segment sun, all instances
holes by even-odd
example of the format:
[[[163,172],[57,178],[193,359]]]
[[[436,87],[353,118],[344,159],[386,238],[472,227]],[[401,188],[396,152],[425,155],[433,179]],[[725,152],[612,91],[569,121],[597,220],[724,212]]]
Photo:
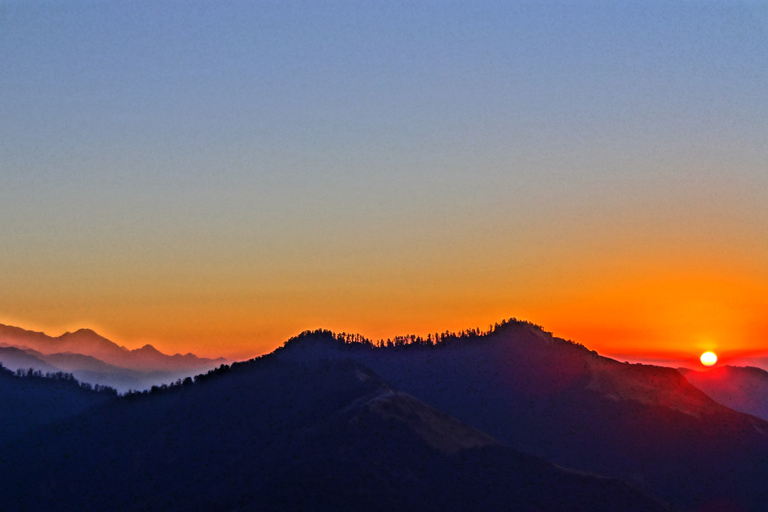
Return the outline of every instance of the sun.
[[[703,353],[700,357],[701,363],[705,366],[710,366],[714,365],[717,361],[717,356],[714,352],[708,351]]]

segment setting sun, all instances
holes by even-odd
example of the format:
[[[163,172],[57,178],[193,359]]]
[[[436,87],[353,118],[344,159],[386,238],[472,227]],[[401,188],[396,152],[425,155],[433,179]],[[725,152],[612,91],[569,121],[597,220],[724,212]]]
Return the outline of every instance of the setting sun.
[[[707,351],[700,356],[701,363],[706,366],[710,366],[714,365],[717,361],[717,355],[711,351]]]

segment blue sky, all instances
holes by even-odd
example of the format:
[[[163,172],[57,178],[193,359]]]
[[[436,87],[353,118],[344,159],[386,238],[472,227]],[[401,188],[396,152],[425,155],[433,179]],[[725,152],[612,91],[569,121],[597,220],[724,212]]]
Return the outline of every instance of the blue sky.
[[[768,162],[768,8],[760,2],[442,2],[234,2],[0,1],[0,269],[0,318],[55,331],[77,323],[98,327],[130,343],[152,339],[169,347],[205,343],[193,333],[204,331],[208,352],[253,344],[265,348],[306,327],[325,326],[378,335],[468,327],[515,315],[578,334],[559,314],[570,302],[595,304],[583,314],[600,319],[609,314],[593,290],[695,269],[701,277],[731,273],[761,286],[766,282]]]

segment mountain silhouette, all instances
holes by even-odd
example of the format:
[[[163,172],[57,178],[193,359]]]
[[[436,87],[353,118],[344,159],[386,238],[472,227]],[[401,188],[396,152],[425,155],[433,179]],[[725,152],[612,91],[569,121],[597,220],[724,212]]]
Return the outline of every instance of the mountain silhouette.
[[[763,476],[768,473],[768,422],[733,410],[717,402],[692,385],[676,369],[618,362],[601,356],[580,345],[558,338],[527,322],[510,321],[494,328],[490,333],[448,337],[437,344],[416,343],[377,347],[365,342],[349,343],[327,331],[306,332],[288,342],[274,354],[285,361],[350,360],[369,366],[393,386],[485,432],[507,446],[538,456],[562,466],[628,480],[684,511],[720,506],[727,510],[764,510],[768,492]]]
[[[502,445],[488,435],[408,395],[394,390],[370,369],[353,362],[291,362],[268,357],[223,368],[189,383],[161,392],[126,396],[50,426],[2,448],[0,490],[5,510],[162,510],[166,511],[221,510],[296,510],[449,511],[453,510],[588,511],[663,511],[667,506],[637,488],[619,480],[570,471]]]
[[[55,378],[44,378],[31,372],[22,377],[18,376],[9,370],[0,366],[0,430],[0,446],[16,440],[34,431],[41,426],[52,424],[62,419],[72,417],[95,406],[109,402],[117,398],[116,394],[107,391],[98,393],[88,386],[83,386],[69,375],[59,373]]]
[[[2,447],[0,493],[8,510],[310,510],[646,510],[762,512],[768,499],[768,422],[719,404],[675,369],[613,361],[573,342],[557,338],[533,324],[513,320],[496,325],[491,331],[402,338],[375,344],[359,336],[307,330],[270,354],[247,362],[221,367],[175,385],[126,395],[38,427]]]
[[[68,353],[90,356],[110,365],[131,370],[145,372],[174,372],[199,373],[228,362],[222,358],[214,359],[200,358],[190,353],[185,355],[177,354],[170,356],[160,352],[149,344],[139,349],[129,350],[112,342],[89,329],[81,329],[74,332],[68,332],[58,337],[52,337],[40,332],[29,331],[19,328],[0,324],[0,346],[9,346],[26,349],[31,349],[46,355]]]
[[[718,402],[738,411],[754,415],[768,421],[768,372],[760,368],[752,367],[738,367],[725,365],[712,368],[707,370],[699,371],[683,368],[678,369],[690,383],[707,394]]]

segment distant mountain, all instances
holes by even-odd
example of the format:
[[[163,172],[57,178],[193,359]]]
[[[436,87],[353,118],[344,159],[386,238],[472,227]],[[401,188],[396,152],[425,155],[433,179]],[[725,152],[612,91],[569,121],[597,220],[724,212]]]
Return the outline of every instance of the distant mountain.
[[[193,370],[201,371],[210,369],[220,365],[230,362],[223,358],[212,359],[206,358],[200,358],[190,352],[184,355],[178,354],[170,356],[163,354],[151,345],[147,344],[141,348],[130,351],[130,361],[121,365],[129,368],[138,369],[142,369],[145,371],[168,371],[179,372]],[[129,364],[133,366],[126,366]]]
[[[738,367],[725,365],[701,371],[682,368],[678,369],[690,383],[718,402],[735,410],[757,416],[768,421],[768,372],[762,369],[753,367]]]
[[[19,351],[31,356],[30,363],[36,360],[41,361],[55,368],[59,371],[71,372],[80,370],[99,371],[108,372],[125,370],[125,369],[111,365],[99,360],[92,356],[68,352],[64,353],[45,354],[29,348],[21,349],[10,347],[4,348],[0,347],[0,354],[10,351]],[[9,366],[4,364],[7,368]]]
[[[501,443],[563,466],[631,481],[682,510],[764,511],[768,490],[764,475],[768,473],[768,422],[734,411],[716,402],[671,368],[625,364],[603,357],[578,344],[553,337],[535,325],[514,321],[500,325],[488,334],[469,333],[446,337],[438,344],[402,343],[380,348],[365,342],[348,343],[326,331],[308,332],[289,341],[273,355],[284,361],[348,360],[367,365],[395,387],[491,435]]]
[[[137,371],[146,372],[202,372],[228,362],[222,358],[214,359],[200,358],[190,353],[185,355],[177,354],[171,356],[163,354],[149,344],[139,349],[131,350],[116,344],[88,329],[81,329],[73,333],[68,332],[58,337],[52,337],[40,332],[29,331],[15,327],[0,324],[0,346],[9,346],[34,350],[45,355],[68,353],[90,356],[110,365]]]
[[[144,372],[123,368],[105,363],[91,356],[69,353],[60,353],[47,355],[31,349],[18,349],[14,347],[0,347],[0,364],[12,370],[22,369],[26,370],[30,368],[43,373],[70,372],[78,381],[91,384],[111,387],[122,393],[132,390],[141,390],[148,389],[152,386],[167,384],[199,372],[194,370],[176,372],[162,371]],[[209,368],[204,367],[201,371]]]
[[[42,355],[36,352],[32,352],[14,347],[0,347],[0,365],[10,370],[15,371],[19,369],[27,370],[31,369],[45,373],[55,373],[63,370],[48,363],[35,354]]]
[[[51,337],[41,332],[29,331],[16,327],[0,324],[0,343],[9,346],[13,346],[21,348],[30,348],[45,354],[70,352],[93,356],[103,361],[109,361],[130,352],[125,347],[119,346],[88,329],[81,329],[73,333],[68,332],[58,337]]]
[[[105,392],[98,392],[82,386],[64,374],[54,379],[30,376],[17,377],[8,369],[0,367],[0,454],[4,453],[3,445],[16,440],[39,428],[76,415],[91,408],[117,399],[116,395]]]
[[[622,481],[564,470],[537,458],[500,445],[488,435],[410,396],[393,390],[372,371],[354,362],[295,362],[268,357],[218,370],[193,383],[146,395],[129,396],[52,425],[5,448],[0,459],[0,493],[6,510],[161,510],[166,511],[251,510],[495,511],[659,512],[668,508],[653,497]]]

